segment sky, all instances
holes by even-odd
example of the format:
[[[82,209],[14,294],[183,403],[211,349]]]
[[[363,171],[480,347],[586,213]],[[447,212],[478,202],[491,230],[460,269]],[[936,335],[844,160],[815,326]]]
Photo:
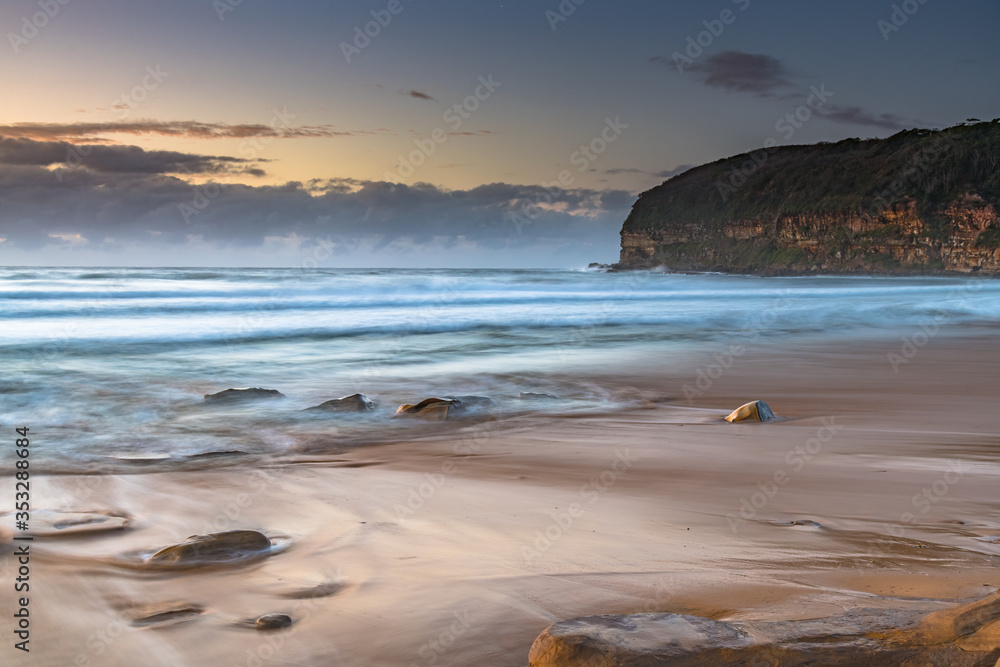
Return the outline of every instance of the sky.
[[[0,265],[572,268],[617,260],[621,225],[638,194],[693,166],[760,148],[770,139],[781,145],[884,136],[912,127],[946,127],[973,118],[999,117],[1000,4],[992,0],[837,0],[502,0],[338,0],[6,0],[0,6]]]

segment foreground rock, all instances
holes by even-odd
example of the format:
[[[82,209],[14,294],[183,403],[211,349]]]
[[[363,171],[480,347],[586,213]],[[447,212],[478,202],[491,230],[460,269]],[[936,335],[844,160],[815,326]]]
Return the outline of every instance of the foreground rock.
[[[769,422],[777,420],[775,416],[768,405],[763,401],[753,401],[738,408],[725,418],[730,423],[748,421]]]
[[[627,616],[596,616],[560,621],[549,627],[535,640],[529,655],[529,667],[661,667],[720,667],[742,665],[818,666],[917,667],[993,667],[1000,658],[1000,593],[978,601],[928,614],[909,610],[857,609],[838,617],[797,621],[744,621],[722,622],[700,617],[668,613],[650,613]]]
[[[224,404],[235,403],[252,400],[284,398],[286,396],[277,390],[255,387],[250,388],[231,388],[217,393],[204,395],[203,399],[205,403]]]
[[[311,411],[342,412],[360,412],[374,410],[374,404],[365,394],[357,393],[352,395],[328,401],[307,409]]]
[[[172,566],[195,566],[207,564],[252,560],[267,554],[271,550],[272,542],[268,537],[256,531],[246,530],[235,530],[205,535],[193,536],[183,543],[166,547],[156,552],[147,559],[146,564]]]

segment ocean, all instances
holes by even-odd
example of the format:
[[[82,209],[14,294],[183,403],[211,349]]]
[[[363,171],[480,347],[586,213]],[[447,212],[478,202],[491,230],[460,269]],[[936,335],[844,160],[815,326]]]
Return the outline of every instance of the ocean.
[[[638,359],[678,360],[735,344],[750,348],[802,337],[849,337],[933,336],[950,324],[996,324],[1000,319],[1000,281],[971,277],[778,277],[553,270],[355,270],[112,268],[0,268],[0,421],[6,429],[29,425],[33,434],[32,466],[52,472],[142,470],[251,456],[275,460],[395,438],[420,437],[428,424],[392,418],[397,406],[433,396],[480,395],[494,400],[493,412],[606,410],[627,407],[637,399],[626,391],[581,379],[586,370]],[[234,387],[276,388],[288,398],[220,408],[205,405],[203,395]],[[360,391],[377,403],[371,413],[329,415],[303,411],[308,407]],[[558,400],[525,402],[520,392],[550,393]]]

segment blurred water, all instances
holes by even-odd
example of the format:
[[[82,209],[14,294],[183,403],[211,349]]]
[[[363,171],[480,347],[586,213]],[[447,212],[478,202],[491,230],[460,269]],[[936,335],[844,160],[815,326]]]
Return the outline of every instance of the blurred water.
[[[367,435],[405,433],[398,420],[388,420],[397,405],[433,395],[486,394],[503,406],[516,406],[519,391],[546,391],[565,399],[549,406],[560,411],[611,405],[620,400],[607,389],[564,380],[575,370],[590,363],[660,354],[682,355],[716,341],[812,335],[871,336],[938,323],[992,323],[1000,320],[1000,281],[972,278],[770,277],[569,271],[419,270],[139,269],[0,268],[0,424],[29,425],[46,446],[35,453],[52,468],[78,469],[112,457],[173,458],[233,449],[253,454],[277,454],[298,448],[304,439],[320,447],[360,441]],[[202,394],[245,385],[279,388],[289,399],[224,410],[208,410],[201,402]],[[373,415],[318,417],[301,409],[359,390],[376,400],[379,408]]]

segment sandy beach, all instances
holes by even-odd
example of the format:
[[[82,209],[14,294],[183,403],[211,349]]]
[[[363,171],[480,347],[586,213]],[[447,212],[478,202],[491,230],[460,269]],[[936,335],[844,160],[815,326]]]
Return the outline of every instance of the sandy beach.
[[[693,358],[636,358],[632,367],[583,367],[578,378],[644,398],[641,407],[624,412],[559,416],[526,414],[443,423],[438,434],[328,454],[310,450],[291,462],[263,467],[221,464],[200,471],[33,477],[34,507],[70,511],[112,511],[132,517],[127,530],[38,538],[32,545],[32,665],[58,667],[74,665],[525,665],[533,639],[553,621],[583,615],[669,610],[720,619],[821,617],[860,605],[929,608],[990,593],[1000,587],[999,430],[995,422],[1000,385],[1000,344],[989,330],[965,329],[941,331],[904,351],[901,339],[846,342],[801,339],[763,343],[729,360],[721,346]],[[256,529],[289,545],[265,559],[244,565],[177,571],[151,571],[123,566],[123,554],[156,550],[195,534],[234,529]],[[721,420],[730,410],[751,399],[765,399],[782,421],[769,424],[730,424]],[[285,630],[262,632],[239,624],[269,612],[286,613],[296,622]],[[136,621],[169,609],[190,610],[164,622]],[[3,595],[0,614],[10,619],[14,599]],[[5,641],[0,650],[5,663],[14,649]]]

